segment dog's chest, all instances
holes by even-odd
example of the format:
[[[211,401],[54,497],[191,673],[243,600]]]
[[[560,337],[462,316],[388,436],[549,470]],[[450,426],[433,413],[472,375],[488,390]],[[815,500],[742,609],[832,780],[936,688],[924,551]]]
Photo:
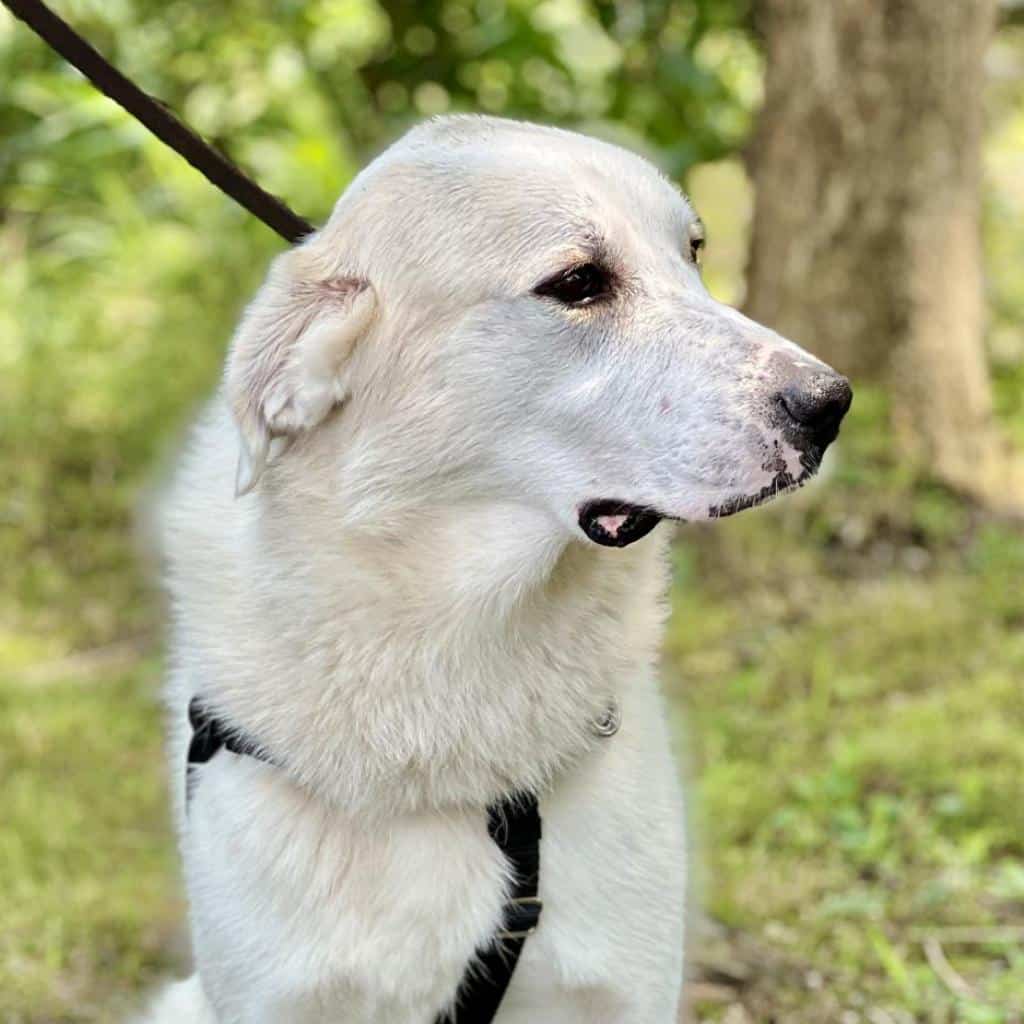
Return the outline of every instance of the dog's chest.
[[[660,702],[636,693],[625,702],[623,728],[596,757],[567,775],[544,803],[545,839],[542,854],[543,927],[530,939],[499,1019],[505,1024],[524,1024],[528,1021],[674,1022],[681,983],[686,866],[682,798],[661,717]]]
[[[427,1024],[454,994],[473,954],[498,928],[506,893],[506,862],[487,834],[483,814],[409,814],[372,828],[304,799],[270,766],[226,753],[201,769],[185,844],[199,963],[218,965],[203,979],[224,1019],[248,1020],[246,1005],[276,1006],[282,1018],[297,1022],[333,1020]],[[662,1020],[656,1006],[673,1004],[678,991],[684,868],[680,805],[659,711],[631,699],[623,709],[624,729],[571,771],[542,801],[541,894],[545,905],[540,927],[528,942],[497,1020],[504,1021]],[[339,1017],[324,1010],[337,1002]]]

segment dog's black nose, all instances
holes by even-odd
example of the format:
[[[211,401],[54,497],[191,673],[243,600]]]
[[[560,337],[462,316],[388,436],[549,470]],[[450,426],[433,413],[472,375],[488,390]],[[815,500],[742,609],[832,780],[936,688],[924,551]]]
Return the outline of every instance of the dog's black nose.
[[[784,415],[784,421],[817,447],[824,448],[835,439],[841,421],[852,403],[852,390],[847,378],[831,372],[819,372],[784,387],[775,397],[775,402]]]

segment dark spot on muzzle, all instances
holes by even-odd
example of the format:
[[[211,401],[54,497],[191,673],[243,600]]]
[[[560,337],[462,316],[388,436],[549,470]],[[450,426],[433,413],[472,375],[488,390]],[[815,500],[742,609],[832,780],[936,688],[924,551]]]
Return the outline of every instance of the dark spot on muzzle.
[[[755,494],[737,495],[717,505],[709,506],[708,517],[712,519],[726,518],[747,509],[754,508],[784,493],[801,486],[813,475],[814,469],[805,468],[797,479],[785,472],[781,472],[776,475],[771,484],[767,485]]]

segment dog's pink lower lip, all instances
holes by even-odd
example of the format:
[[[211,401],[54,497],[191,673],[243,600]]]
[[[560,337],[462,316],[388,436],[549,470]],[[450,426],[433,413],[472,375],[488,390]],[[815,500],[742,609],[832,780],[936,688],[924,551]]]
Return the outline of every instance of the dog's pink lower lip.
[[[624,547],[645,536],[664,518],[661,513],[647,506],[630,503],[615,499],[602,499],[588,502],[580,507],[578,521],[581,529],[589,539],[598,544],[611,547]]]

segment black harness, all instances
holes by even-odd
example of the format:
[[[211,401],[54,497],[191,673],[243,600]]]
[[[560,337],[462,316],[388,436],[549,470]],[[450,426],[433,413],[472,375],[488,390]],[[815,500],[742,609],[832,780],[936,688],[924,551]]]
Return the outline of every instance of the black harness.
[[[513,882],[511,894],[505,906],[503,926],[487,946],[479,950],[473,962],[468,966],[458,990],[455,1010],[438,1018],[436,1024],[491,1024],[510,982],[527,938],[537,927],[542,908],[538,893],[540,861],[541,820],[536,797],[532,794],[516,794],[488,807],[488,833],[508,861]],[[236,754],[275,764],[259,743],[230,727],[211,713],[196,696],[189,704],[189,719],[192,729],[187,761],[187,800],[191,797],[194,781],[193,766],[207,762],[222,748]]]

